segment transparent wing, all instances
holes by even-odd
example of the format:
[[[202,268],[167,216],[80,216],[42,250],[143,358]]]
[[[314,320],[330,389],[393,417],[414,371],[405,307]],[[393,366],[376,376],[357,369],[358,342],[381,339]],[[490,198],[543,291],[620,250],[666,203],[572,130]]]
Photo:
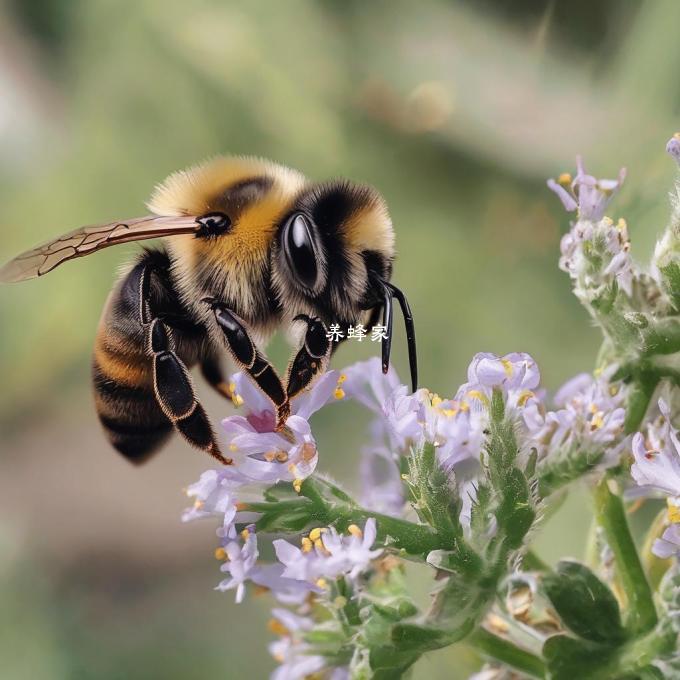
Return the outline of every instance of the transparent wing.
[[[122,243],[196,232],[201,228],[193,216],[167,217],[149,215],[145,217],[103,224],[82,227],[19,255],[0,268],[0,282],[5,283],[16,282],[41,276],[48,273],[63,262],[95,252],[104,248]]]

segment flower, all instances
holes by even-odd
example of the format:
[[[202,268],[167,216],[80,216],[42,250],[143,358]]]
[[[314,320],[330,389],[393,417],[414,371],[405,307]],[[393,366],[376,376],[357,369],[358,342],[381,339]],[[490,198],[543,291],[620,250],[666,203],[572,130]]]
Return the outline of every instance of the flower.
[[[216,588],[221,591],[236,589],[236,603],[242,602],[245,592],[245,582],[251,578],[251,574],[256,564],[258,555],[257,538],[252,525],[242,531],[244,542],[241,546],[237,540],[230,540],[223,549],[227,560],[221,567],[221,571],[228,573],[231,578],[223,580]]]
[[[361,500],[363,507],[373,511],[383,513],[397,517],[401,515],[405,502],[405,495],[400,470],[394,454],[381,442],[376,434],[372,445],[363,447],[360,465],[361,492]]]
[[[299,615],[285,609],[275,608],[272,612],[272,617],[269,626],[272,631],[280,635],[280,639],[269,644],[269,650],[274,658],[280,665],[271,676],[271,680],[302,680],[306,678],[320,676],[327,680],[345,680],[350,677],[346,667],[328,667],[328,661],[324,656],[314,653],[314,648],[304,640],[305,633],[309,632],[317,626],[312,618]]]
[[[340,375],[337,371],[328,371],[314,383],[311,388],[294,398],[291,403],[291,413],[282,431],[275,431],[276,416],[273,404],[251,382],[243,373],[236,374],[232,379],[234,398],[237,402],[245,405],[248,414],[231,416],[223,420],[223,427],[227,434],[229,450],[235,458],[234,468],[247,480],[258,483],[273,484],[280,480],[299,482],[314,472],[318,459],[318,451],[308,420],[311,415],[331,401],[343,398],[338,387]]]
[[[632,444],[632,450],[635,461],[631,467],[631,474],[636,483],[646,491],[656,491],[674,498],[680,497],[680,442],[678,438],[678,431],[672,427],[670,420],[670,409],[664,400],[660,399],[658,403],[661,415],[655,423],[650,424],[647,431],[647,438],[640,432],[635,434]]]
[[[349,526],[349,535],[340,535],[335,528],[314,529],[302,542],[302,548],[297,547],[283,539],[274,540],[273,544],[278,560],[285,566],[282,576],[299,581],[304,581],[322,588],[325,579],[334,579],[343,574],[353,581],[359,574],[367,569],[371,561],[382,554],[382,549],[372,549],[376,536],[376,523],[374,518],[370,518],[366,521],[363,531],[355,525]]]
[[[569,174],[563,174],[556,180],[550,178],[547,182],[548,187],[557,194],[568,212],[578,210],[578,219],[596,222],[601,220],[609,203],[624,182],[626,174],[625,168],[621,169],[616,180],[603,179],[599,180],[586,173],[581,157],[577,155],[577,174],[573,181]]]
[[[671,139],[668,142],[666,146],[666,150],[680,165],[680,133],[675,133]]]
[[[652,547],[652,552],[657,556],[663,559],[667,559],[673,557],[680,558],[680,523],[674,523],[666,528],[661,538],[656,539]]]
[[[595,378],[587,373],[579,374],[565,383],[556,393],[554,399],[555,405],[562,408],[542,414],[540,409],[530,407],[525,414],[525,421],[540,455],[564,453],[592,453],[606,450],[605,456],[599,463],[599,467],[610,467],[618,463],[622,451],[628,441],[623,429],[625,417],[623,386],[608,382],[614,370],[610,369]]]
[[[578,171],[574,181],[567,173],[556,180],[548,180],[548,186],[558,195],[567,211],[578,210],[578,219],[572,226],[570,232],[564,235],[560,243],[561,255],[559,266],[576,282],[575,293],[582,299],[589,301],[600,296],[602,287],[615,282],[631,297],[634,268],[629,252],[630,244],[625,220],[619,220],[616,226],[611,219],[604,216],[605,209],[625,179],[625,169],[621,170],[616,180],[598,180],[586,174],[580,156],[577,160]]]

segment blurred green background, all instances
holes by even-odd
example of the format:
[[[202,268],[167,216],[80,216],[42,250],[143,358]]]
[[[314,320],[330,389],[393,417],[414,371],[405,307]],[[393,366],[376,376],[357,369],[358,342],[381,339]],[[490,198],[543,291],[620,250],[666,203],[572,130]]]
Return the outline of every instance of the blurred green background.
[[[557,269],[559,239],[568,221],[558,201],[545,187],[545,178],[573,168],[575,155],[582,152],[592,173],[613,177],[621,165],[629,166],[628,181],[612,212],[627,217],[638,258],[647,258],[665,221],[674,165],[663,153],[664,142],[680,125],[680,4],[674,0],[468,1],[306,1],[234,3],[216,1],[0,0],[0,259],[79,225],[141,214],[152,186],[170,172],[217,153],[258,154],[294,166],[314,178],[342,175],[373,184],[386,196],[396,226],[399,257],[395,279],[409,296],[417,321],[422,383],[444,395],[456,390],[475,351],[529,351],[541,364],[545,387],[553,389],[573,373],[592,368],[599,337],[570,293],[568,277]],[[89,355],[100,310],[118,268],[137,248],[130,245],[71,263],[42,280],[0,288],[0,653],[2,678],[264,678],[273,665],[265,650],[269,601],[265,596],[235,607],[232,596],[212,591],[220,576],[213,558],[213,525],[180,525],[184,488],[209,462],[177,441],[143,469],[134,469],[109,449],[98,429],[90,396]],[[352,487],[365,416],[350,405],[318,415],[315,427],[322,452],[321,467]],[[581,554],[591,510],[579,491],[544,527],[538,546],[547,559]],[[426,657],[417,668],[415,678],[465,678],[479,663],[473,652],[462,645]],[[336,357],[337,366],[367,355],[375,346],[350,343]],[[227,413],[226,406],[201,386],[204,402],[215,419]],[[283,367],[289,350],[277,339],[269,353]],[[396,364],[406,376],[404,342],[396,341]],[[413,576],[413,588],[425,595],[430,574]]]

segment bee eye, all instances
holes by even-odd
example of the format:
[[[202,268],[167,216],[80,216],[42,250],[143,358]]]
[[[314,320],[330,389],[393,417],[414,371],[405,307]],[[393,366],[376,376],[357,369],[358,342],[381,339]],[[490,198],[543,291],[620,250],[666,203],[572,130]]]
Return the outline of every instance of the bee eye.
[[[283,240],[283,247],[288,264],[304,286],[311,289],[316,284],[318,271],[317,266],[317,260],[314,242],[311,231],[311,226],[307,218],[301,214],[297,214],[291,219],[286,227]]]

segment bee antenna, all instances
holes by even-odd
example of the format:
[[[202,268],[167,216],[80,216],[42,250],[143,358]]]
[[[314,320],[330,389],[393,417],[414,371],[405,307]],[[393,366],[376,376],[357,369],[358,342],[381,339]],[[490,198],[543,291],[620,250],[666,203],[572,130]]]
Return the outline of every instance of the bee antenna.
[[[401,290],[392,284],[387,282],[383,282],[384,289],[390,293],[390,325],[391,323],[391,301],[392,295],[397,299],[400,305],[404,321],[407,339],[410,371],[412,383],[412,391],[415,392],[417,388],[418,378],[415,327],[412,313],[407,298]],[[383,370],[385,370],[384,357],[383,352]],[[391,327],[389,332],[391,337]]]

